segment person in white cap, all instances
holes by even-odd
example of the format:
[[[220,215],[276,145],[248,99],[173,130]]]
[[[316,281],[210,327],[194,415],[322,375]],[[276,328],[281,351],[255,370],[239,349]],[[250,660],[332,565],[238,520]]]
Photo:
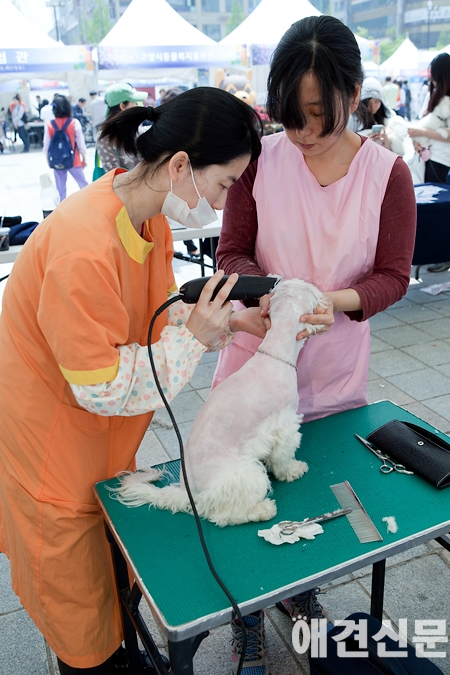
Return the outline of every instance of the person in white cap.
[[[404,140],[407,136],[407,127],[403,119],[394,112],[389,106],[381,83],[374,77],[366,77],[363,82],[361,89],[360,103],[356,112],[351,115],[349,125],[352,130],[367,137],[388,149],[401,156],[405,155]]]

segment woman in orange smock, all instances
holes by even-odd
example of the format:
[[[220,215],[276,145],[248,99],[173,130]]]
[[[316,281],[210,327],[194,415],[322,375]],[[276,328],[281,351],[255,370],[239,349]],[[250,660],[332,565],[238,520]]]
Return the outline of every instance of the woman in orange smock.
[[[210,222],[224,205],[228,188],[260,153],[258,118],[249,107],[225,91],[198,87],[155,109],[131,108],[104,124],[103,135],[144,159],[132,172],[117,169],[65,200],[35,231],[18,258],[5,289],[0,325],[0,395],[3,415],[0,442],[0,550],[10,558],[13,589],[56,654],[62,675],[88,670],[93,675],[112,673],[112,656],[122,642],[122,627],[109,550],[100,513],[92,492],[93,483],[134,467],[134,457],[155,409],[162,406],[148,361],[147,334],[151,317],[176,287],[172,270],[172,237],[165,214],[185,224]],[[166,396],[169,402],[189,380],[204,351],[228,345],[237,330],[246,330],[263,337],[266,328],[257,307],[235,322],[227,296],[238,275],[233,275],[211,303],[212,292],[224,272],[218,272],[206,286],[195,307],[176,302],[156,323],[152,348]],[[152,127],[137,138],[136,131],[145,118],[152,120]],[[198,194],[207,201],[207,208],[197,213]]]

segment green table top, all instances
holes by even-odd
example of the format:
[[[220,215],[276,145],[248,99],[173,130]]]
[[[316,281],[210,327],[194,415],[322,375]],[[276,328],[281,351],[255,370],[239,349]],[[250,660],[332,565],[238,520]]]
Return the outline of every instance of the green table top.
[[[272,521],[220,528],[207,521],[202,521],[205,538],[216,570],[240,606],[246,611],[252,611],[392,555],[450,531],[450,490],[439,491],[420,477],[394,473],[383,476],[379,470],[381,462],[354,437],[355,432],[364,437],[391,418],[414,422],[447,437],[410,413],[388,401],[381,402],[305,424],[301,428],[303,438],[296,457],[309,463],[309,472],[293,483],[271,481],[279,513]],[[212,576],[205,560],[194,519],[191,515],[164,511],[146,507],[128,508],[111,498],[106,487],[118,484],[115,478],[96,484],[97,496],[107,521],[135,575],[139,586],[169,639],[177,641],[226,622],[232,614],[230,603]],[[329,485],[349,481],[383,538],[381,542],[361,544],[346,517],[323,523],[324,532],[314,540],[274,546],[256,535],[259,529],[265,529],[282,520],[300,520],[340,508]],[[397,534],[386,533],[385,516],[395,516],[398,526]],[[179,460],[165,464],[176,482],[179,475]]]

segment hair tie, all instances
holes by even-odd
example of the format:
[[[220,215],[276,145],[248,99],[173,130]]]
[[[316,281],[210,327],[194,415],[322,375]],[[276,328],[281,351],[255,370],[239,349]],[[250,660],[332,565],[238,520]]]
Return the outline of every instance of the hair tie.
[[[154,112],[154,108],[150,106],[149,105],[146,109],[147,113],[147,119],[151,121],[154,121],[155,119]]]

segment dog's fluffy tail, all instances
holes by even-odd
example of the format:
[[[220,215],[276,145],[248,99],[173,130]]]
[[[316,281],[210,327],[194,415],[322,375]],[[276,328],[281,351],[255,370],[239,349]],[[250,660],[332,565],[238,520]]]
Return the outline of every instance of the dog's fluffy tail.
[[[120,476],[120,486],[117,488],[112,488],[111,491],[116,499],[127,506],[136,507],[142,506],[147,504],[176,513],[181,511],[191,513],[192,510],[187,493],[179,484],[172,484],[159,488],[151,484],[161,478],[165,471],[150,468],[136,472],[124,474]]]

